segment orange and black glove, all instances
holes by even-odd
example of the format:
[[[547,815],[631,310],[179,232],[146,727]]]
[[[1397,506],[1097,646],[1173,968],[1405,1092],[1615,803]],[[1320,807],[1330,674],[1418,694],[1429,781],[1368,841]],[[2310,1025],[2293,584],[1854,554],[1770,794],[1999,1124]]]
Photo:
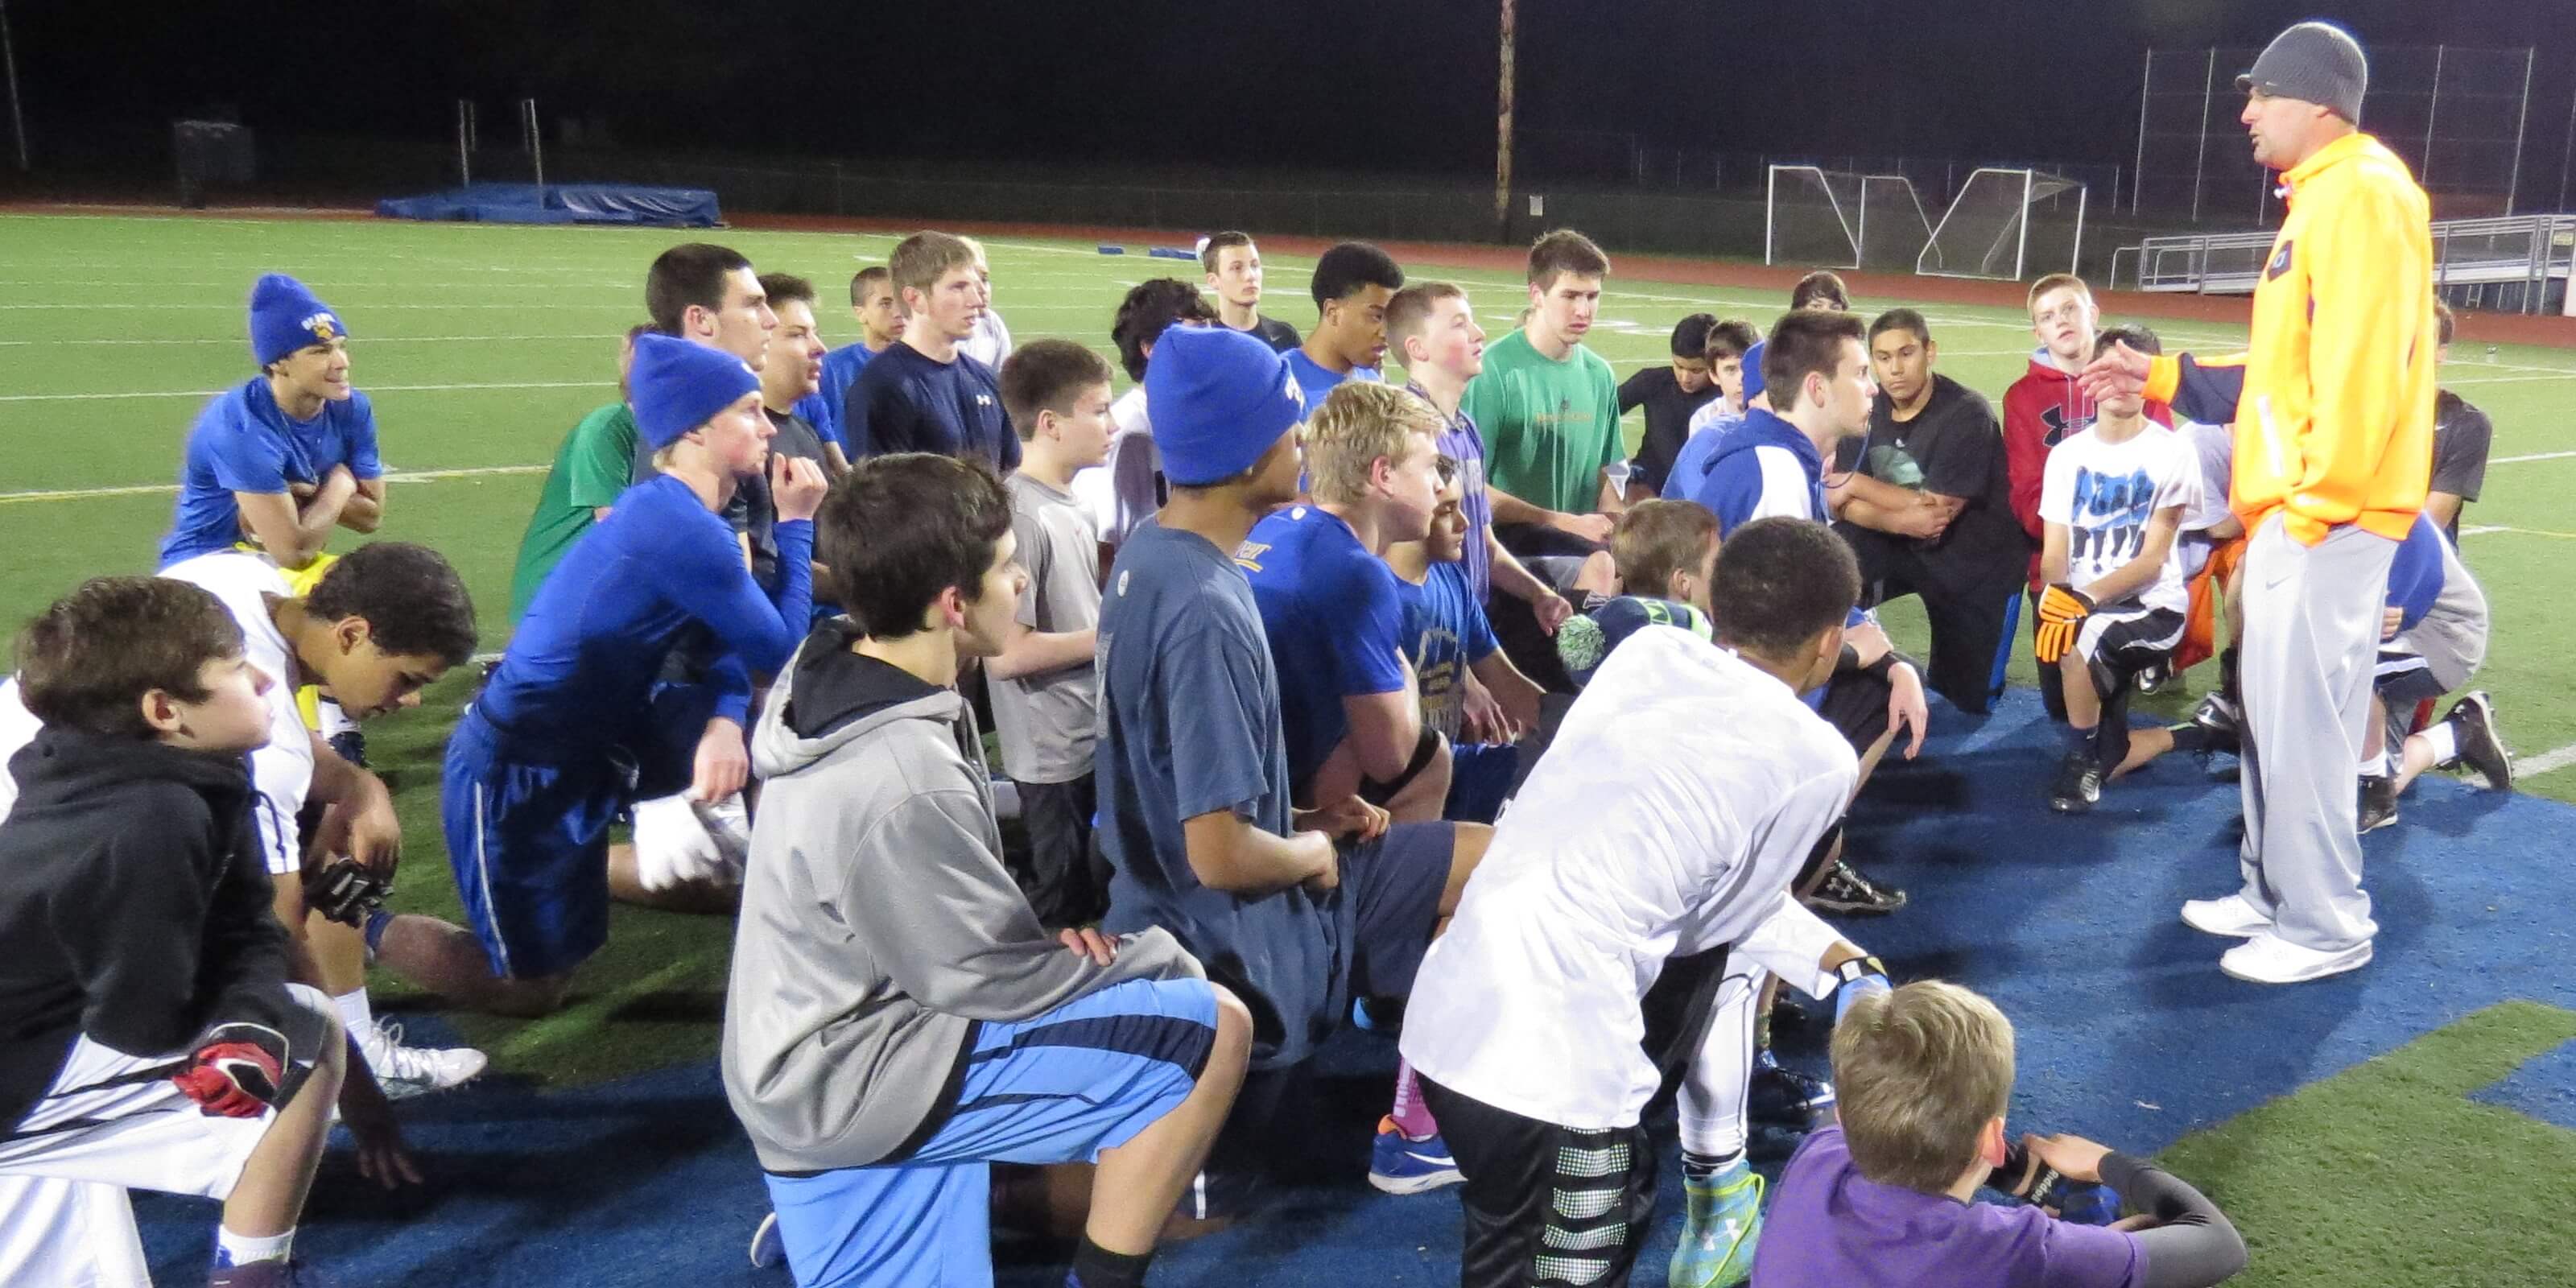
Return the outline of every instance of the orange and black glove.
[[[2074,646],[2083,623],[2095,608],[2094,600],[2064,583],[2056,583],[2045,588],[2038,605],[2038,618],[2035,634],[2035,657],[2041,665],[2054,665]]]

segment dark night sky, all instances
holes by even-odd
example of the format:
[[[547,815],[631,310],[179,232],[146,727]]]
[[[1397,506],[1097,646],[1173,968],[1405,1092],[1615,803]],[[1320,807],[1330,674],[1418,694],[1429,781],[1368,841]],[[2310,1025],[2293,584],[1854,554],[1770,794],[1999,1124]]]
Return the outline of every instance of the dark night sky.
[[[37,148],[95,122],[163,126],[172,117],[229,105],[262,132],[312,128],[424,139],[441,137],[459,95],[482,100],[487,142],[515,96],[537,94],[549,115],[604,119],[622,143],[813,155],[1122,160],[1242,169],[1324,167],[1474,173],[1490,166],[1495,52],[1493,0],[1143,0],[1137,3],[878,3],[873,0],[389,0],[329,6],[256,0],[128,6],[81,0],[7,0]],[[1522,127],[1612,131],[1725,150],[1796,149],[1931,156],[1982,153],[2116,162],[2134,146],[2140,52],[2147,46],[2255,45],[2298,17],[2334,16],[2373,44],[2541,45],[2532,152],[2554,176],[2576,55],[2576,3],[2562,0],[2102,0],[1521,0]]]

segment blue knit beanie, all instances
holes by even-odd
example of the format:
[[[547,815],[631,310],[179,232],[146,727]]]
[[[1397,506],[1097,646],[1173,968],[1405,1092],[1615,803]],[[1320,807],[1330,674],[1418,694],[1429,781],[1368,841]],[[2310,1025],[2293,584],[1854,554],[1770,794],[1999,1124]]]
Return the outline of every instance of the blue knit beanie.
[[[648,333],[638,337],[629,380],[630,398],[639,432],[657,450],[668,446],[759,387],[758,378],[741,359],[729,353],[668,336]]]
[[[347,336],[348,331],[335,312],[296,279],[282,274],[266,274],[256,281],[249,302],[249,334],[255,361],[263,368],[305,347]]]
[[[1307,416],[1301,392],[1284,359],[1264,342],[1230,327],[1175,324],[1160,334],[1148,359],[1144,383],[1152,439],[1161,456],[1165,479],[1177,486],[1206,486],[1238,475],[1252,467],[1280,436]]]

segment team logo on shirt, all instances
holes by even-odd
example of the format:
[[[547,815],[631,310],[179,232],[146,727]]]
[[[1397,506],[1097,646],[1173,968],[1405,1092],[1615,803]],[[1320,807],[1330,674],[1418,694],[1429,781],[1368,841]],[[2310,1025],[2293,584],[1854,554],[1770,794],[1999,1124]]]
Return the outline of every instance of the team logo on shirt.
[[[2277,279],[2289,270],[2292,261],[2294,241],[2284,240],[2267,266],[2265,273],[2266,280]]]
[[[2054,447],[2070,435],[2082,432],[2094,423],[2095,417],[2091,415],[2071,415],[2063,405],[2042,410],[2040,417],[2046,429],[2043,439],[2043,446]]]
[[[995,401],[989,394],[977,393],[975,397],[975,404],[979,407],[991,407]]]
[[[1248,540],[1239,546],[1234,556],[1235,562],[1241,567],[1251,572],[1263,571],[1259,559],[1273,546],[1269,543]]]
[[[340,330],[336,318],[326,311],[316,313],[302,320],[299,326],[311,333],[317,343],[326,343],[338,337]]]

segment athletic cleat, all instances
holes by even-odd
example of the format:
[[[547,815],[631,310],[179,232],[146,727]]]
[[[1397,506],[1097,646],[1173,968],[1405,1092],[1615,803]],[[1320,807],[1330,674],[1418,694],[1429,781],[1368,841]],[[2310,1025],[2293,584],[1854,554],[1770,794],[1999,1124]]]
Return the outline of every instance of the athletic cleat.
[[[2367,940],[2343,950],[2319,950],[2297,945],[2268,930],[2223,954],[2220,963],[2222,971],[2232,977],[2254,983],[2281,984],[2311,981],[2354,970],[2368,963],[2374,954],[2371,942]]]
[[[379,1018],[372,1027],[356,1035],[359,1047],[387,1100],[398,1100],[453,1088],[477,1077],[486,1067],[489,1059],[483,1052],[469,1048],[429,1048],[404,1045],[402,1026]]]
[[[2443,719],[2455,727],[2457,753],[2443,768],[2463,764],[2479,773],[2492,790],[2510,790],[2513,777],[2512,757],[2496,730],[2492,702],[2484,691],[2473,691],[2458,700]]]
[[[1804,1132],[1830,1117],[1836,1105],[1836,1091],[1829,1081],[1780,1065],[1771,1051],[1759,1051],[1748,1079],[1747,1116],[1754,1121],[1791,1126]]]
[[[765,1215],[752,1237],[748,1249],[748,1256],[752,1267],[766,1269],[784,1264],[786,1257],[775,1211]]]
[[[1909,899],[1904,891],[1876,883],[1861,874],[1844,860],[1837,859],[1819,886],[1802,901],[1812,910],[1849,915],[1884,915],[1903,907]]]
[[[2241,748],[2242,715],[2236,704],[2222,693],[2214,691],[2204,697],[2192,714],[2190,722],[2208,733],[2210,740],[2209,751],[2235,753]]]
[[[1761,1210],[1763,1179],[1741,1160],[1707,1179],[1685,1176],[1686,1221],[1668,1270],[1668,1288],[1726,1288],[1749,1280],[1763,1221]]]
[[[2138,670],[2133,677],[2139,693],[2153,695],[2159,692],[2169,684],[2173,677],[2170,660],[2166,658],[2160,658]]]
[[[2386,775],[2373,775],[2360,778],[2357,818],[2357,832],[2364,834],[2397,822],[2399,817],[2397,793],[2394,779]]]
[[[2088,812],[2099,799],[2103,775],[2098,762],[2089,754],[2071,751],[2063,760],[2059,771],[2049,790],[2047,803],[2053,811],[2072,814]]]
[[[2216,899],[2186,901],[2181,910],[2181,918],[2186,925],[2203,932],[2224,937],[2247,938],[2269,932],[2273,921],[2259,912],[2239,893]]]
[[[1463,1175],[1440,1134],[1417,1140],[1403,1135],[1391,1117],[1382,1117],[1374,1142],[1369,1183],[1382,1192],[1400,1195],[1415,1194],[1463,1182]]]

